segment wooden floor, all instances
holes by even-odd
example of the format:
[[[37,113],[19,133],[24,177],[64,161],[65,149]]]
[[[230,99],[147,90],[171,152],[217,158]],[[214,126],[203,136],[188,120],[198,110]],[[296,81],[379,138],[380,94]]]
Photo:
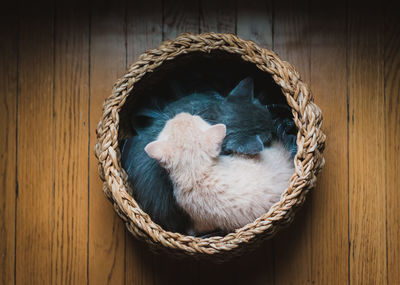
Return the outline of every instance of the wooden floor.
[[[293,1],[256,1],[247,0],[229,1],[176,1],[146,0],[137,5],[132,1],[86,1],[25,4],[0,10],[0,186],[0,284],[7,284],[324,284],[400,284],[400,39],[399,10],[391,3],[373,2],[333,1],[328,5],[319,0]],[[113,83],[144,50],[155,47],[164,39],[173,38],[182,32],[201,32],[205,31],[230,32],[274,50],[284,59],[294,64],[312,90],[316,102],[324,112],[324,130],[327,134],[326,165],[304,207],[292,225],[255,252],[225,264],[218,265],[188,260],[177,261],[150,253],[145,245],[133,239],[103,194],[93,150],[95,131],[102,109],[102,102],[110,93]]]

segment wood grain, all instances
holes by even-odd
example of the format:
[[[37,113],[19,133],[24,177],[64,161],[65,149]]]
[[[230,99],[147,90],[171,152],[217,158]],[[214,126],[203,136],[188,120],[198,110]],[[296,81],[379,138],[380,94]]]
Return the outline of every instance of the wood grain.
[[[400,113],[399,109],[400,103],[400,24],[398,18],[398,7],[393,4],[386,4],[384,18],[384,65],[385,87],[385,121],[386,153],[385,157],[386,165],[386,183],[387,199],[386,203],[387,215],[386,228],[387,232],[388,284],[396,284],[400,282],[400,270],[399,266],[400,262],[400,195],[399,189],[400,181],[399,175],[400,163]]]
[[[90,49],[90,135],[89,200],[89,284],[123,284],[125,280],[125,228],[123,222],[115,212],[113,206],[105,197],[102,190],[102,183],[98,174],[97,160],[94,156],[93,151],[96,140],[95,129],[101,117],[103,101],[111,94],[111,89],[115,81],[123,75],[126,65],[125,30],[125,8],[124,1],[97,1],[96,5],[92,5]]]
[[[85,2],[20,3],[18,15],[12,12],[16,7],[5,7],[0,15],[0,156],[0,284],[132,284],[398,284],[400,280],[400,219],[399,170],[400,98],[400,28],[396,3],[371,3],[340,0],[329,4],[311,0],[305,2],[285,1],[180,1],[154,0],[137,3],[128,1],[109,2],[104,0],[88,6]],[[160,41],[188,31],[236,32],[240,37],[253,40],[265,47],[274,48],[282,58],[292,63],[311,87],[316,103],[322,108],[324,116],[323,129],[327,135],[326,164],[315,189],[291,226],[253,252],[224,264],[172,259],[168,256],[151,254],[146,245],[133,239],[103,194],[93,150],[96,126],[101,116],[103,100],[110,94],[113,83],[124,74],[125,68],[145,50],[157,46]]]
[[[127,16],[127,61],[128,65],[134,63],[143,52],[149,49],[157,47],[162,42],[162,2],[159,0],[153,0],[137,3],[128,3]],[[146,244],[138,241],[132,236],[130,232],[126,230],[126,284],[154,284],[155,276],[158,270],[154,265],[154,256],[150,252]]]
[[[172,39],[176,37],[180,34],[185,32],[198,33],[199,31],[199,5],[198,1],[174,0],[163,0],[163,40]]]
[[[52,234],[55,227],[54,212],[54,193],[55,189],[54,180],[54,149],[53,100],[54,56],[54,7],[40,3],[36,3],[33,5],[25,4],[21,13],[19,48],[19,74],[18,83],[19,87],[18,106],[18,156],[17,161],[18,169],[17,173],[18,187],[16,233],[16,284],[51,284],[53,272],[53,245]]]
[[[317,186],[312,195],[312,282],[316,284],[348,284],[348,172],[347,157],[348,153],[347,104],[346,53],[346,1],[336,1],[329,4],[312,0],[310,6],[312,11],[310,16],[311,28],[311,89],[314,95],[315,101],[324,113],[323,130],[328,138],[328,142],[324,153],[326,164],[318,180]]]
[[[207,32],[230,33],[235,33],[236,27],[236,12],[235,14],[236,7],[235,2],[227,0],[222,1],[206,0],[200,0],[200,32]]]
[[[362,6],[356,2],[349,5],[348,51],[349,83],[349,113],[350,117],[349,128],[349,228],[351,246],[350,251],[350,284],[383,284],[387,282],[386,246],[386,227],[384,222],[386,218],[385,167],[385,128],[383,72],[381,37],[383,32],[382,17],[382,7],[375,4],[362,2]]]
[[[89,66],[89,12],[86,3],[69,1],[68,3],[58,2],[56,8],[55,37],[54,102],[53,121],[54,137],[54,217],[55,221],[53,233],[52,258],[52,284],[82,284],[87,283],[88,221],[88,194],[87,190],[88,182],[89,136],[89,90],[88,86],[89,80],[88,76]]]
[[[16,148],[17,102],[17,94],[18,34],[18,20],[14,6],[10,14],[10,10],[0,12],[0,27],[10,26],[6,29],[0,29],[0,38],[4,39],[0,44],[0,147],[0,284],[14,284],[15,262],[15,223],[16,179]]]
[[[238,0],[237,3],[237,35],[243,39],[248,40],[253,40],[261,46],[269,49],[273,49],[273,1],[271,0],[266,1],[250,0]]]
[[[162,0],[149,0],[147,1],[143,1],[139,3],[132,3],[128,2],[127,13],[127,54],[128,66],[136,61],[141,54],[147,50],[158,47],[161,43],[162,39]]]
[[[301,211],[297,213],[295,220],[291,226],[281,232],[276,236],[274,245],[275,253],[275,280],[276,284],[308,284],[312,282],[312,210],[311,206],[312,200],[312,190]],[[310,69],[310,46],[308,1],[280,1],[274,3],[274,49],[280,55],[282,59],[291,63],[301,75],[302,79],[309,84],[311,76]]]

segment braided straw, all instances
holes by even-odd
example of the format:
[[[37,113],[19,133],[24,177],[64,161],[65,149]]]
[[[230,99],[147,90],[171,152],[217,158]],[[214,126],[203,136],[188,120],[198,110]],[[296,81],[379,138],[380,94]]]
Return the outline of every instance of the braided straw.
[[[324,148],[325,136],[321,130],[322,116],[321,110],[313,103],[311,94],[305,83],[300,80],[300,76],[290,64],[282,60],[272,51],[261,48],[252,41],[245,41],[232,34],[203,33],[199,35],[183,34],[174,40],[165,41],[156,49],[150,50],[142,54],[136,62],[130,66],[126,74],[116,82],[113,88],[112,95],[104,101],[103,114],[97,128],[97,143],[95,147],[95,154],[99,161],[99,170],[100,176],[104,183],[103,189],[106,195],[113,203],[116,211],[125,222],[128,229],[135,237],[144,240],[156,250],[165,250],[177,256],[190,255],[197,257],[210,257],[214,260],[222,261],[239,254],[258,244],[262,240],[272,237],[280,228],[287,225],[292,221],[296,209],[303,204],[307,193],[316,184],[316,177],[325,162],[322,153]],[[298,129],[297,139],[298,151],[295,157],[295,172],[290,181],[288,188],[282,195],[280,200],[264,215],[253,222],[222,237],[217,236],[204,239],[166,231],[152,221],[150,217],[142,210],[130,194],[131,190],[127,182],[127,175],[121,166],[120,159],[120,152],[118,146],[119,112],[136,84],[145,74],[154,70],[165,62],[170,61],[180,55],[196,52],[210,53],[215,50],[219,50],[227,53],[240,55],[243,60],[254,64],[262,71],[269,73],[282,90],[292,111],[295,123]]]

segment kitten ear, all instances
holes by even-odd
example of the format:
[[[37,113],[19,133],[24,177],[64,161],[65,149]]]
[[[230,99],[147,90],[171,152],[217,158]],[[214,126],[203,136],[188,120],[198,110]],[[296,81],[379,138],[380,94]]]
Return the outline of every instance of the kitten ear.
[[[166,141],[153,141],[146,145],[145,149],[144,147],[145,152],[149,155],[149,157],[153,158],[159,161],[163,159],[166,155],[168,150],[168,145]]]
[[[228,102],[230,100],[237,100],[235,99],[251,101],[254,99],[254,82],[252,78],[250,77],[246,77],[246,78],[240,81],[237,85],[229,94],[227,98]]]
[[[211,142],[218,144],[216,145],[221,145],[226,135],[226,126],[223,124],[217,124],[212,126],[205,131],[206,135],[210,141]]]

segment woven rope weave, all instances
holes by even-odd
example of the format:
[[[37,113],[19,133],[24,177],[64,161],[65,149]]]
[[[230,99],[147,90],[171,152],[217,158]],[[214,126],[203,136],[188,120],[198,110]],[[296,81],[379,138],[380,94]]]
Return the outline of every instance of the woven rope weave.
[[[205,33],[199,35],[183,34],[174,40],[165,41],[156,49],[150,50],[142,54],[136,62],[130,66],[126,74],[115,83],[111,96],[107,98],[103,106],[103,114],[96,131],[98,140],[94,150],[99,162],[99,174],[104,183],[103,190],[108,198],[114,203],[115,210],[125,222],[128,229],[134,236],[147,242],[154,248],[166,250],[175,255],[189,255],[224,260],[241,253],[256,245],[261,241],[274,235],[279,229],[292,221],[296,209],[303,204],[307,193],[316,184],[316,176],[324,164],[322,153],[324,148],[325,136],[321,130],[322,114],[320,110],[313,102],[311,94],[306,85],[300,80],[300,76],[290,64],[282,60],[272,51],[261,48],[251,41],[245,41],[232,34]],[[255,64],[260,70],[269,73],[281,89],[292,111],[295,123],[298,129],[297,139],[298,151],[295,157],[295,172],[290,181],[288,188],[283,194],[280,201],[273,206],[267,213],[253,222],[223,237],[212,237],[203,239],[166,231],[152,221],[150,217],[141,209],[129,193],[130,189],[127,182],[127,174],[121,167],[118,143],[119,119],[119,112],[136,83],[146,74],[153,71],[165,62],[170,61],[180,55],[196,52],[208,53],[214,50],[218,50],[238,55],[245,61]]]

